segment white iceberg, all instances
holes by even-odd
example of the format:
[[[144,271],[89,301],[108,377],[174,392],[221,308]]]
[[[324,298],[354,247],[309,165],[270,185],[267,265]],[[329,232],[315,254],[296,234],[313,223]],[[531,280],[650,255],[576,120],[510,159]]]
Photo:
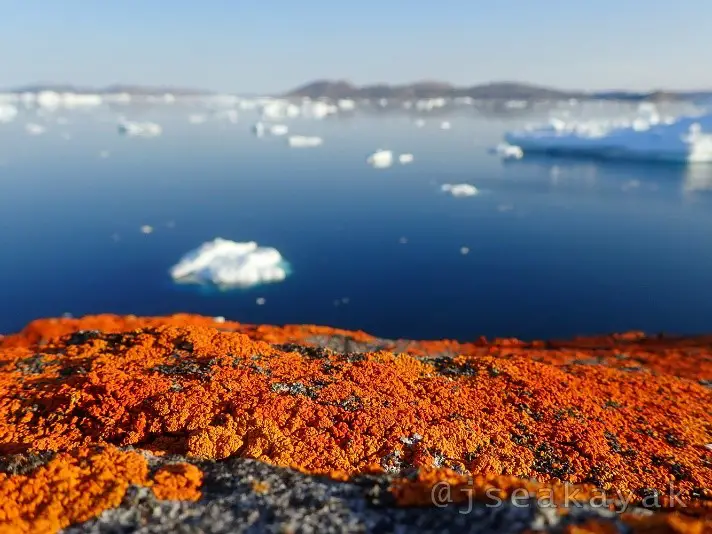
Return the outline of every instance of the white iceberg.
[[[447,121],[443,121],[440,126],[441,129],[443,130],[447,130],[451,129],[451,123]]]
[[[450,194],[455,197],[464,197],[473,196],[477,195],[479,191],[475,186],[468,184],[444,184],[441,186],[441,190]]]
[[[0,104],[0,123],[8,123],[14,120],[18,113],[17,107],[11,104]]]
[[[153,137],[161,135],[162,131],[162,128],[159,124],[151,122],[134,122],[121,119],[118,125],[118,131],[125,135],[143,137]]]
[[[269,131],[271,135],[276,136],[282,136],[287,134],[289,130],[289,129],[287,125],[279,124],[274,124],[269,127]]]
[[[390,167],[393,163],[393,152],[389,150],[384,150],[380,149],[372,154],[367,158],[367,163],[376,168],[385,168]]]
[[[499,156],[504,159],[520,159],[524,156],[524,152],[521,147],[507,143],[499,143],[495,148],[494,146],[493,152]]]
[[[354,111],[356,108],[356,103],[354,100],[348,99],[341,99],[337,101],[338,108],[342,111]]]
[[[26,132],[31,135],[40,135],[44,133],[45,133],[46,129],[44,126],[36,123],[26,123],[25,128]]]
[[[675,120],[662,119],[651,109],[647,109],[648,117],[627,121],[609,122],[569,123],[559,120],[553,120],[546,126],[507,133],[504,138],[508,143],[518,145],[526,152],[543,152],[607,158],[648,160],[678,162],[712,162],[712,114],[695,117],[680,117]]]
[[[252,130],[255,136],[257,137],[261,137],[263,136],[265,131],[265,127],[263,123],[262,122],[258,122],[253,125]]]
[[[408,153],[404,153],[399,155],[399,160],[400,164],[409,164],[413,162],[414,158],[413,154]]]
[[[260,247],[254,242],[237,242],[220,238],[214,240],[207,242],[184,256],[170,270],[171,277],[177,282],[186,283],[209,284],[225,289],[230,288],[244,288],[266,283],[283,281],[288,276],[288,265],[276,248]]]
[[[288,143],[290,147],[299,148],[304,148],[317,147],[323,144],[322,138],[313,136],[303,136],[298,135],[294,136],[290,136],[288,139]]]

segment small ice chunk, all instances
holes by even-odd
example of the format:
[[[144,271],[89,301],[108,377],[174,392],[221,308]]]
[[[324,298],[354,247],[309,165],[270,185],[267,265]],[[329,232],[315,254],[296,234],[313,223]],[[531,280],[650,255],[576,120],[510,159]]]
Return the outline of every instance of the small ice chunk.
[[[226,322],[226,318],[223,316],[217,316],[213,318],[214,322],[219,323],[224,323]]]
[[[356,107],[356,102],[350,99],[342,99],[337,102],[338,108],[342,111],[353,111]]]
[[[14,120],[18,113],[17,107],[11,104],[0,104],[0,123],[8,123]]]
[[[621,190],[625,192],[637,189],[641,186],[641,182],[638,180],[633,179],[626,182],[621,185]]]
[[[508,212],[513,210],[514,208],[514,206],[510,204],[501,204],[497,206],[498,211],[501,212]]]
[[[470,250],[468,247],[464,246],[460,248],[460,252],[462,255],[466,255],[469,254]]]
[[[256,137],[261,137],[263,136],[265,131],[265,127],[263,123],[262,122],[258,122],[253,125],[252,130]]]
[[[298,135],[294,136],[290,136],[288,139],[288,143],[290,147],[299,148],[304,148],[317,147],[323,144],[322,138],[313,136],[303,136]]]
[[[153,227],[149,225],[143,225],[140,230],[141,230],[142,233],[147,235],[152,233],[153,231]]]
[[[231,123],[237,123],[239,118],[238,111],[235,109],[229,109],[227,110],[223,110],[215,114],[215,117],[220,120],[225,120]]]
[[[478,194],[478,190],[475,186],[468,184],[443,184],[441,187],[441,191],[450,193],[453,197],[462,197],[473,196]]]
[[[451,129],[451,123],[447,121],[443,121],[440,126],[441,129],[443,130],[447,130]]]
[[[408,242],[408,241],[407,237],[402,237],[399,239],[399,243],[402,244],[407,244]]]
[[[45,133],[46,129],[45,127],[39,124],[35,123],[26,123],[25,128],[26,132],[31,135],[40,135],[44,133]]]
[[[201,124],[206,122],[207,121],[207,117],[203,114],[190,114],[188,118],[189,123],[194,124]]]
[[[265,283],[284,281],[288,273],[288,265],[276,248],[260,247],[254,242],[237,242],[216,237],[213,241],[207,242],[182,257],[178,263],[171,268],[170,273],[174,281],[182,283],[211,284],[223,289],[254,286]]]
[[[380,149],[374,153],[370,155],[367,159],[367,163],[376,168],[385,168],[390,167],[393,163],[393,151]]]
[[[414,155],[409,153],[399,154],[399,160],[400,164],[408,164],[414,162]]]
[[[159,124],[151,122],[134,122],[125,120],[121,120],[118,125],[118,131],[122,134],[130,136],[145,137],[155,137],[161,135],[162,131],[162,128]]]
[[[263,297],[259,297],[256,299],[256,303],[258,306],[262,306],[266,304],[266,299]]]
[[[504,142],[498,144],[493,151],[503,159],[520,159],[525,155],[521,147],[515,145],[511,145],[508,143]]]
[[[416,127],[421,128],[425,126],[425,120],[421,119],[417,119],[415,122]]]
[[[289,130],[288,126],[283,124],[275,124],[270,126],[269,131],[271,135],[276,136],[282,136],[287,134]]]

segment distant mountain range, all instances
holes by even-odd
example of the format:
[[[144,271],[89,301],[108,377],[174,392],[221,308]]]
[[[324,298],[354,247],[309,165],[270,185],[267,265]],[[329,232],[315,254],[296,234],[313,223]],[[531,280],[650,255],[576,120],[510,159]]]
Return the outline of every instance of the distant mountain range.
[[[279,96],[293,98],[307,97],[313,99],[326,98],[334,100],[345,99],[376,99],[403,100],[468,97],[480,100],[545,100],[596,99],[634,101],[692,101],[712,99],[712,90],[692,91],[655,91],[651,92],[619,91],[609,91],[593,92],[565,90],[531,84],[514,82],[498,82],[462,87],[439,81],[423,81],[410,84],[394,85],[382,84],[359,86],[343,80],[319,80],[307,84]],[[97,94],[110,94],[125,93],[136,96],[161,96],[167,94],[178,96],[198,96],[216,93],[202,89],[171,86],[151,86],[124,84],[115,84],[104,87],[88,87],[69,84],[38,83],[9,89],[14,93],[51,91],[60,93]]]
[[[346,81],[318,80],[288,92],[285,96],[292,97],[299,97],[339,99],[384,99],[401,100],[431,98],[449,98],[466,97],[485,100],[499,99],[504,100],[544,100],[595,99],[639,101],[689,100],[712,98],[712,91],[665,91],[643,92],[621,91],[598,92],[568,91],[530,84],[514,82],[496,82],[466,87],[457,87],[445,82],[429,81],[403,85],[389,85],[385,84],[358,86]]]

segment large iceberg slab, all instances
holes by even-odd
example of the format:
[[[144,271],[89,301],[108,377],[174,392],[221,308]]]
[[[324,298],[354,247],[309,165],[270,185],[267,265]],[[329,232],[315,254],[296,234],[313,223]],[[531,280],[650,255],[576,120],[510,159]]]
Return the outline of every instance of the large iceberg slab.
[[[207,242],[182,257],[179,262],[170,269],[170,276],[177,282],[210,285],[224,289],[249,287],[262,284],[282,281],[288,276],[289,266],[277,249],[269,247],[259,247],[256,242],[237,242],[216,237],[213,241]]]
[[[519,146],[525,152],[542,152],[621,159],[633,159],[678,162],[712,162],[712,114],[695,117],[687,116],[671,120],[662,120],[655,113],[648,117],[615,123],[607,122],[567,122],[560,120],[552,120],[548,125],[507,133],[504,138],[510,144]]]

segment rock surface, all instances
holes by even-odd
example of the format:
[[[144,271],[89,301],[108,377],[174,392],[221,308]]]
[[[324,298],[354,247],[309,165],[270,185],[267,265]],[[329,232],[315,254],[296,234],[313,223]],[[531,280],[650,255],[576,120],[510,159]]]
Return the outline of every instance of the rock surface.
[[[519,532],[537,530],[556,532],[708,532],[712,526],[712,337],[680,338],[650,337],[635,333],[557,342],[479,339],[475,342],[387,340],[357,332],[312,326],[258,326],[187,315],[147,318],[104,316],[34,321],[19,334],[0,337],[0,532],[364,532]]]

